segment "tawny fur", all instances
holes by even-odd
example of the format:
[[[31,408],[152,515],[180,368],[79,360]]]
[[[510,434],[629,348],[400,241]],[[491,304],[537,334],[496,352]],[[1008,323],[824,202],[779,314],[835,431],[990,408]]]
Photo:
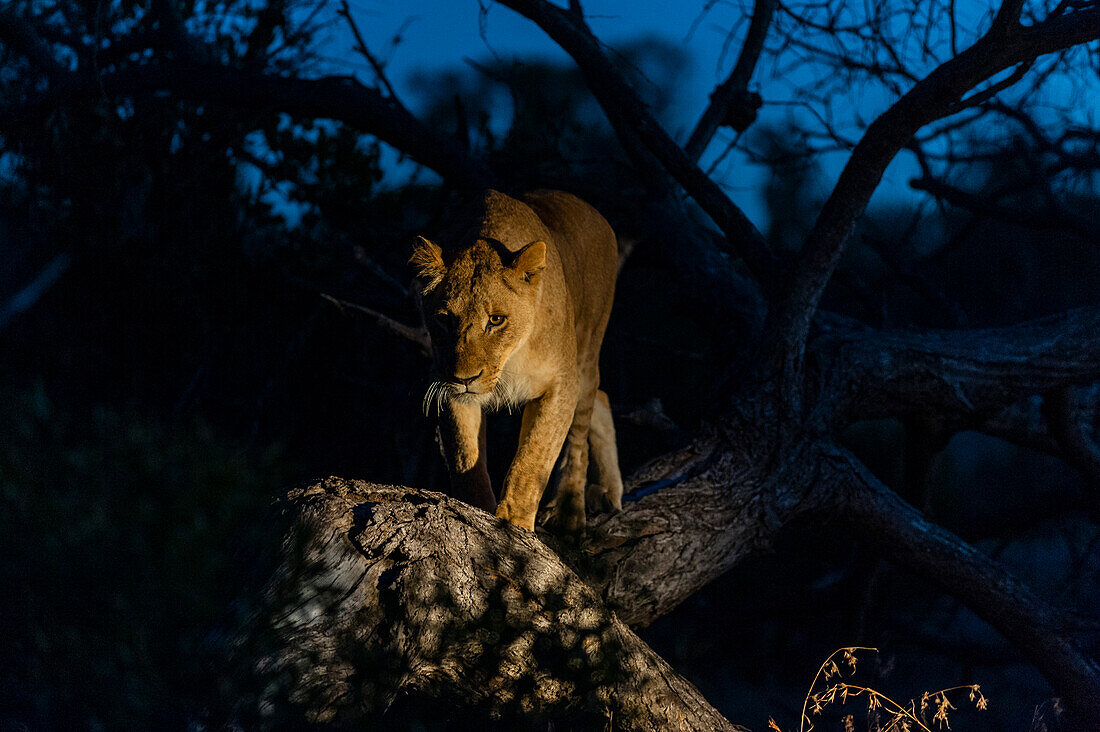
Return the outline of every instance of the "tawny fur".
[[[522,527],[532,529],[543,492],[560,454],[560,480],[548,523],[561,531],[578,532],[585,526],[586,482],[590,443],[597,481],[588,489],[588,505],[620,510],[622,491],[612,419],[606,396],[599,391],[598,355],[612,305],[617,266],[617,245],[611,226],[592,207],[572,195],[558,191],[535,191],[519,200],[491,190],[481,200],[466,229],[445,251],[421,236],[410,260],[416,273],[421,309],[432,340],[433,359],[439,376],[425,395],[424,410],[438,412],[441,445],[457,495]],[[524,407],[519,445],[505,479],[501,502],[497,505],[486,467],[483,411]]]

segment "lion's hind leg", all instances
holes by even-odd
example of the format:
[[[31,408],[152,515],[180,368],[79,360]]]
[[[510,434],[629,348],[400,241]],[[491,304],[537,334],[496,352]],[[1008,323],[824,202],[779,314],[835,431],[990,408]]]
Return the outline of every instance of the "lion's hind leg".
[[[549,530],[562,535],[578,535],[583,533],[586,523],[586,480],[589,463],[589,433],[596,400],[598,373],[593,362],[589,367],[581,370],[579,396],[560,459],[560,475],[554,499],[549,505],[545,525]]]
[[[589,449],[589,470],[591,477],[586,490],[586,502],[589,512],[622,510],[623,486],[618,459],[615,430],[607,394],[599,389],[596,394],[588,435]]]

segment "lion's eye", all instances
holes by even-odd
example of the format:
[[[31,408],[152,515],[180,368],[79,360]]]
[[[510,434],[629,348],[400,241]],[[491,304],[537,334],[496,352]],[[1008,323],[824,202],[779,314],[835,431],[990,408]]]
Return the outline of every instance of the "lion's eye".
[[[497,327],[503,324],[507,320],[506,316],[497,314],[489,315],[488,321],[490,326]]]

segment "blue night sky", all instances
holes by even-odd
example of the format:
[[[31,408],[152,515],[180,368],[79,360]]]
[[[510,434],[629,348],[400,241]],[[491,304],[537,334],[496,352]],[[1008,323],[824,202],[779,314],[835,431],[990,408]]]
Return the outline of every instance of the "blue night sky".
[[[486,1],[485,38],[479,33],[479,0],[352,0],[352,12],[371,50],[385,61],[387,72],[403,101],[416,113],[420,111],[411,78],[416,74],[464,67],[463,59],[485,60],[493,53],[505,59],[538,57],[571,65],[571,60],[534,24],[505,7]],[[715,3],[703,20],[699,16],[705,2],[679,3],[659,1],[586,0],[583,4],[592,31],[611,48],[644,37],[658,37],[682,49],[688,57],[688,68],[675,92],[670,133],[682,144],[705,106],[710,92],[732,69],[751,10],[751,1]],[[766,101],[755,128],[778,123],[800,113],[782,102],[792,100],[795,86],[812,84],[816,70],[809,65],[778,70],[765,57],[757,67],[753,86]],[[733,153],[713,175],[758,226],[765,226],[761,196],[766,172],[739,153]],[[355,74],[366,83],[373,83],[372,71],[352,50],[352,37],[339,20],[333,22],[321,47],[333,70]],[[880,87],[853,88],[836,109],[869,122],[889,104],[892,98]],[[918,173],[914,160],[903,153],[888,170],[874,200],[880,202],[912,195],[907,184]],[[984,26],[992,7],[987,0],[960,0],[957,6],[962,47]],[[823,198],[845,161],[845,152],[823,156],[821,191],[816,192]],[[727,147],[730,131],[721,130],[701,162],[704,169]],[[397,155],[389,155],[388,183],[399,185],[407,178],[406,168],[391,165]],[[732,44],[727,41],[730,28],[737,28]],[[915,62],[924,73],[931,69]],[[401,43],[392,44],[397,33]]]
[[[400,94],[412,73],[456,67],[464,58],[485,59],[493,52],[505,58],[538,56],[571,65],[569,57],[530,21],[507,8],[489,3],[485,40],[479,33],[479,4],[477,0],[359,0],[351,5],[369,45],[387,55],[389,73]],[[729,71],[736,58],[736,50],[728,55],[720,70],[717,66],[728,28],[742,13],[740,8],[729,6],[718,7],[687,37],[703,3],[678,3],[656,0],[629,3],[618,0],[590,0],[583,5],[594,34],[611,47],[643,37],[659,37],[686,51],[689,68],[675,94],[675,126],[669,131],[682,143],[706,105],[711,90]],[[764,172],[738,169],[733,176],[719,177],[733,199],[758,221],[762,207],[758,196]],[[704,166],[725,147],[717,139],[702,162]],[[357,73],[365,80],[372,78],[368,68],[356,59]],[[391,43],[395,31],[405,26],[401,43],[393,50]],[[406,98],[415,113],[416,99],[409,90]],[[344,36],[339,29],[334,34],[334,49]]]

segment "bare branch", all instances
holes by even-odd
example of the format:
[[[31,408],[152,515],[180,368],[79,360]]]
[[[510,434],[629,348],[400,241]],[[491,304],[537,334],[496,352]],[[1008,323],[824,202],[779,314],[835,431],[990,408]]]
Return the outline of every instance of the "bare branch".
[[[373,70],[379,83],[383,86],[391,100],[398,102],[398,97],[385,72],[383,65],[373,53],[369,50],[357,24],[352,16],[348,0],[341,0],[338,12],[345,20],[353,34],[358,52],[366,59]]]
[[[876,547],[886,558],[911,570],[955,596],[1001,633],[1037,667],[1068,704],[1083,729],[1092,726],[1100,717],[1100,667],[1077,643],[1072,629],[1079,625],[1073,615],[1049,606],[984,554],[926,518],[891,491],[845,451],[837,450],[833,463],[847,495],[841,518],[855,534]]]
[[[1024,4],[1024,0],[1003,0],[1002,4],[995,16],[991,25],[990,33],[1001,34],[1009,34],[1014,29],[1019,27],[1020,17]]]
[[[0,332],[3,332],[14,319],[31,308],[60,278],[68,269],[72,263],[72,256],[64,253],[53,258],[35,277],[28,285],[21,290],[0,308]]]
[[[355,261],[380,281],[386,285],[403,298],[407,299],[411,297],[408,288],[395,278],[381,265],[369,256],[362,245],[353,245],[352,250]]]
[[[621,74],[609,63],[599,43],[573,13],[541,0],[498,0],[504,5],[533,21],[573,58],[584,74],[589,87],[621,139],[636,136],[662,164],[668,172],[696,201],[726,235],[728,247],[743,258],[754,276],[767,287],[773,285],[780,266],[760,233],[744,214],[671,138],[661,127]]]
[[[380,326],[386,330],[407,340],[417,346],[425,356],[430,356],[431,352],[429,335],[425,328],[414,328],[401,323],[379,312],[367,307],[336,298],[327,294],[321,293],[321,297],[330,302],[342,311],[351,310],[369,316]]]
[[[338,120],[372,134],[455,183],[476,188],[492,187],[495,176],[484,163],[473,158],[452,140],[438,136],[402,107],[351,77],[328,77],[307,79],[257,72],[217,65],[170,64],[129,68],[88,80],[72,81],[24,103],[0,108],[0,125],[10,127],[39,120],[59,105],[86,98],[96,98],[102,94],[131,95],[171,90],[187,97],[243,108],[256,108],[312,117]]]
[[[812,229],[803,248],[786,298],[769,318],[766,352],[770,361],[777,362],[784,381],[784,400],[793,413],[801,411],[800,381],[806,340],[812,316],[836,267],[857,218],[863,213],[887,166],[920,128],[954,112],[966,93],[988,79],[1013,66],[1032,62],[1035,58],[1100,37],[1100,5],[1085,10],[1052,18],[1034,26],[1018,28],[1008,33],[999,26],[979,39],[975,44],[935,69],[871,124],[855,149]]]
[[[1014,85],[1024,77],[1034,64],[1034,58],[1020,63],[1009,76],[992,84],[991,85],[960,100],[952,106],[952,114],[965,109],[978,106],[992,99],[1002,91]]]
[[[753,105],[757,100],[750,99],[747,94],[748,85],[763,49],[769,26],[778,0],[755,0],[752,18],[738,60],[728,78],[711,94],[710,103],[693,130],[684,149],[690,160],[697,162],[718,129],[730,116],[736,105],[744,105],[755,119],[755,109]]]

